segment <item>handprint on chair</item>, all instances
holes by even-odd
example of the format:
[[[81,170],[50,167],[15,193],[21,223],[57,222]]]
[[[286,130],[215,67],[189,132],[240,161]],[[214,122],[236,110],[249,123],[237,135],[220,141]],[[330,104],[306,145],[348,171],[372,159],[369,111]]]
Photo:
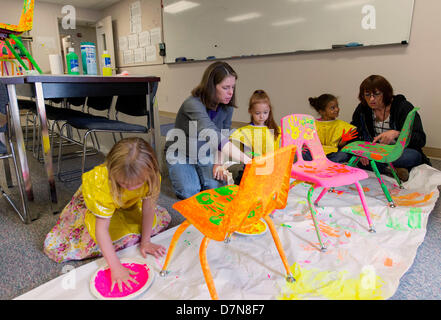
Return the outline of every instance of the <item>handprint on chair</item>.
[[[351,128],[347,133],[344,128],[343,131],[341,138],[342,143],[343,142],[347,142],[354,139],[358,136],[358,132],[357,132],[356,128]]]

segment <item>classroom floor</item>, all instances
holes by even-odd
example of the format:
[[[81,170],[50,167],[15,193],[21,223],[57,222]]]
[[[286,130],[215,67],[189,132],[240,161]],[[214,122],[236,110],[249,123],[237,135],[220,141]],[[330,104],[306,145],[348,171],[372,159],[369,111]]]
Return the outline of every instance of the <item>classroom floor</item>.
[[[54,209],[60,210],[69,200],[80,184],[79,180],[69,183],[62,183],[57,181],[57,186],[60,208],[54,208],[47,204],[47,183],[39,183],[45,181],[43,165],[34,159],[28,151],[28,158],[32,173],[31,178],[34,184],[34,192],[38,196],[36,202],[40,207],[41,217],[28,225],[23,224],[4,198],[0,199],[0,253],[2,257],[0,261],[0,299],[12,299],[25,293],[65,273],[67,264],[58,264],[49,259],[42,251],[42,247],[45,236],[57,221],[59,214],[53,214]],[[397,291],[390,299],[404,300],[409,299],[441,299],[441,271],[439,267],[441,260],[440,244],[441,236],[441,215],[440,200],[438,199],[428,219],[427,230],[423,243],[419,247],[413,264],[407,272],[401,278]],[[176,199],[173,193],[167,174],[163,174],[162,192],[158,202],[169,211],[172,217],[170,228],[182,222],[182,216],[171,208]],[[69,262],[69,266],[78,267],[92,261],[92,260]],[[92,157],[89,163],[100,163],[103,159],[102,155]],[[441,170],[441,160],[433,160],[432,163],[434,168]],[[161,117],[161,123],[169,123],[170,119]],[[80,159],[71,159],[72,165],[78,163]]]

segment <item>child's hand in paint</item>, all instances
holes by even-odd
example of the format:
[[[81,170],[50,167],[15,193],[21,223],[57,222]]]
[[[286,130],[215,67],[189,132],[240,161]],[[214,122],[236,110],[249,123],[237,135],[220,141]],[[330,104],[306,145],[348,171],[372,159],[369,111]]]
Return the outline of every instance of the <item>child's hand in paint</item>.
[[[139,248],[140,246],[140,251],[143,257],[146,258],[148,253],[152,255],[156,258],[158,258],[162,256],[166,253],[166,248],[161,245],[158,245],[153,243],[149,241],[150,242],[141,242]]]
[[[131,282],[135,283],[133,284],[138,284],[137,280],[131,277],[131,275],[134,275],[138,273],[125,267],[121,264],[117,267],[113,268],[111,268],[111,277],[112,283],[110,291],[112,292],[115,286],[116,283],[118,286],[119,291],[122,292],[123,289],[122,284],[124,284],[130,289],[132,289]]]
[[[347,142],[351,140],[352,140],[358,136],[358,132],[357,132],[356,128],[352,128],[347,132],[345,132],[345,129],[343,129],[343,133],[341,137],[341,142]]]

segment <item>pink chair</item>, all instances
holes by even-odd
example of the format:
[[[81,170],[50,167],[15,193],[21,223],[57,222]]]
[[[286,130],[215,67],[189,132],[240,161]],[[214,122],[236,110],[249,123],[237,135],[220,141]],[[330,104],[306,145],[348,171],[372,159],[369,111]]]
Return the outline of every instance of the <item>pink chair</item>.
[[[354,183],[358,191],[360,198],[369,226],[369,232],[375,232],[374,227],[368,209],[364,193],[359,181],[368,178],[368,174],[363,170],[346,165],[333,162],[327,159],[320,141],[318,137],[314,119],[312,116],[303,114],[292,114],[282,118],[281,123],[282,138],[281,139],[282,147],[293,144],[297,146],[296,151],[297,161],[293,164],[291,172],[291,178],[312,184],[307,196],[309,206],[318,239],[321,247],[321,251],[327,250],[321,239],[320,231],[316,219],[316,211],[315,206],[330,188],[347,185]],[[302,149],[304,145],[311,151],[312,161],[304,161],[302,155]],[[312,200],[312,196],[315,189],[320,187],[324,188],[313,204]]]

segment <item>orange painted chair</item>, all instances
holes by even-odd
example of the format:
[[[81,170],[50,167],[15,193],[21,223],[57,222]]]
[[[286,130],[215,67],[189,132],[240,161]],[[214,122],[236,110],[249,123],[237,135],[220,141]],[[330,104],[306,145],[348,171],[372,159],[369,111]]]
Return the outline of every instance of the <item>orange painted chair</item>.
[[[0,40],[4,40],[6,45],[23,67],[25,70],[29,70],[28,66],[23,62],[20,56],[9,41],[9,39],[15,40],[15,43],[23,54],[27,57],[37,71],[41,74],[43,73],[38,65],[21,41],[18,37],[20,35],[27,31],[31,31],[33,26],[34,4],[34,0],[24,0],[24,2],[20,20],[18,25],[0,23]]]
[[[259,222],[262,217],[266,221],[286,271],[287,275],[286,280],[290,282],[294,282],[287,260],[274,224],[269,216],[275,209],[283,209],[287,204],[291,166],[294,160],[295,146],[290,146],[280,149],[273,153],[268,153],[264,156],[254,158],[251,163],[246,165],[240,185],[229,185],[215,189],[205,190],[187,199],[174,203],[173,208],[180,212],[186,219],[177,229],[172,238],[163,267],[160,273],[162,277],[168,273],[166,270],[178,240],[185,229],[192,224],[204,235],[199,251],[201,267],[212,299],[218,299],[213,279],[207,261],[206,252],[208,244],[211,239],[218,241],[227,241],[233,232],[249,227]]]
[[[369,226],[369,232],[375,232],[373,224],[371,220],[364,193],[359,181],[368,178],[368,174],[364,170],[333,162],[327,159],[317,133],[315,122],[313,116],[302,114],[292,114],[282,118],[281,122],[282,134],[281,142],[282,146],[295,145],[296,149],[297,161],[292,165],[291,178],[298,180],[290,186],[294,186],[298,182],[306,182],[312,185],[308,192],[307,196],[309,207],[320,246],[321,251],[327,250],[322,241],[316,217],[316,211],[315,206],[330,188],[352,184],[355,183]],[[305,144],[310,151],[312,156],[313,161],[304,161],[302,155],[302,149]],[[320,187],[324,188],[313,204],[312,200],[312,196],[315,189]]]

